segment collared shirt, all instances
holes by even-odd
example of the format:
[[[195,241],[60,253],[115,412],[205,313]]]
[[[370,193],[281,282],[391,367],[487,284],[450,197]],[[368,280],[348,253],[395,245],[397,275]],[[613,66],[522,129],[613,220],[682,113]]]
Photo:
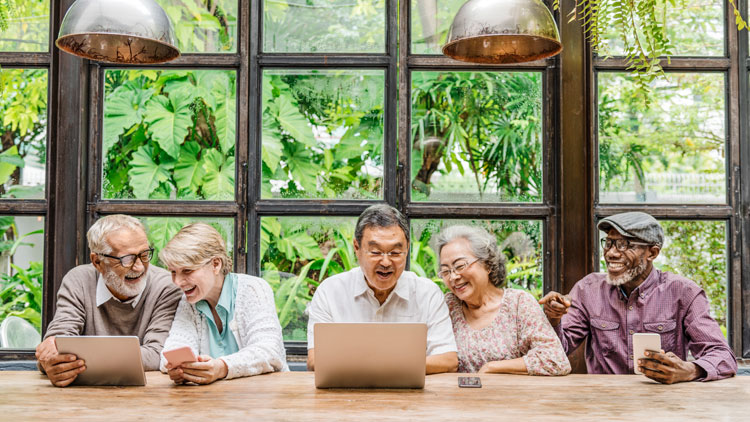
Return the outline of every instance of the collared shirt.
[[[316,291],[309,307],[308,338],[308,349],[314,349],[314,325],[319,322],[421,322],[427,324],[427,356],[457,351],[448,310],[439,287],[431,280],[420,277],[409,271],[404,271],[393,290],[381,305],[366,282],[361,268],[357,267],[347,272],[338,274],[323,281]]]
[[[222,332],[220,333],[214,319],[213,314],[207,301],[203,300],[196,302],[196,308],[199,313],[203,314],[206,319],[209,331],[209,353],[212,358],[217,358],[235,353],[239,351],[239,346],[233,333],[228,324],[234,319],[235,309],[235,301],[237,290],[236,275],[232,273],[228,273],[224,280],[221,293],[216,308],[216,312],[220,319],[222,326]]]
[[[139,294],[132,298],[125,301],[122,301],[115,297],[107,287],[102,275],[99,274],[97,283],[96,294],[96,306],[99,307],[103,304],[112,299],[118,302],[132,305],[132,308],[135,308],[140,300],[143,290]]]
[[[642,284],[625,297],[624,290],[606,283],[606,273],[593,273],[580,280],[569,293],[573,303],[555,329],[567,353],[573,352],[586,337],[586,360],[588,372],[595,374],[632,374],[634,366],[632,334],[647,332],[660,334],[662,349],[686,360],[689,350],[696,359],[694,363],[706,371],[707,376],[701,380],[706,381],[724,378],[734,375],[737,370],[736,360],[717,323],[709,314],[709,303],[703,290],[694,282],[686,278],[654,268]]]

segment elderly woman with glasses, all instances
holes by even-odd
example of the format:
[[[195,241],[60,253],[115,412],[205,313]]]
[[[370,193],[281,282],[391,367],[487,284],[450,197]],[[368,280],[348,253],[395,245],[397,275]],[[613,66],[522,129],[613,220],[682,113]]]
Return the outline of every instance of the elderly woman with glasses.
[[[494,237],[481,228],[458,225],[450,227],[440,233],[437,238],[440,266],[439,275],[450,290],[446,296],[458,350],[459,372],[475,372],[543,375],[564,375],[570,373],[571,367],[559,340],[533,296],[525,291],[505,288],[505,258]]]
[[[271,372],[288,370],[280,325],[275,308],[273,292],[267,283],[260,278],[230,272],[232,262],[221,236],[212,226],[201,223],[195,223],[184,227],[171,239],[159,254],[159,258],[171,273],[173,282],[184,294],[178,306],[172,326],[164,347],[165,352],[188,346],[197,357],[197,361],[173,365],[162,355],[160,368],[176,383],[192,382],[198,384],[209,384],[217,380],[255,375]]]

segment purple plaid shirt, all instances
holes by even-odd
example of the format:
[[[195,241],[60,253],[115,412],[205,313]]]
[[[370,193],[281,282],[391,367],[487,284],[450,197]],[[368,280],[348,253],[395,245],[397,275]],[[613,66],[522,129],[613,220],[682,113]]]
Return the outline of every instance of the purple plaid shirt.
[[[698,380],[707,381],[733,376],[737,370],[737,362],[716,321],[710,316],[708,300],[703,290],[691,280],[668,272],[662,272],[654,268],[645,281],[625,299],[623,290],[605,283],[606,274],[596,273],[589,274],[577,283],[570,292],[572,305],[555,330],[567,353],[573,352],[586,338],[586,363],[589,374],[632,374],[634,365],[632,333],[649,332],[660,334],[662,348],[667,352],[671,351],[685,361],[689,349],[696,359],[694,363],[704,369],[708,376]]]

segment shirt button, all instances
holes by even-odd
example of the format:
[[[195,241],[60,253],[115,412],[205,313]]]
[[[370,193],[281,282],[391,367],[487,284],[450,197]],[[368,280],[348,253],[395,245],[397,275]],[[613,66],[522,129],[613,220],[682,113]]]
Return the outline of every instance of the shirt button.
[[[663,329],[663,326],[661,325],[660,325],[656,328],[660,331],[664,330]]]
[[[632,356],[631,354],[629,357],[630,360],[633,360],[634,358],[633,354]]]
[[[645,294],[641,293],[640,296],[642,298],[646,297],[645,296]]]
[[[602,323],[601,326],[603,328],[607,327],[606,326],[606,324]]]
[[[633,310],[633,306],[632,305],[628,307],[629,310]]]
[[[630,335],[634,334],[634,330],[629,330],[629,334],[632,334]]]

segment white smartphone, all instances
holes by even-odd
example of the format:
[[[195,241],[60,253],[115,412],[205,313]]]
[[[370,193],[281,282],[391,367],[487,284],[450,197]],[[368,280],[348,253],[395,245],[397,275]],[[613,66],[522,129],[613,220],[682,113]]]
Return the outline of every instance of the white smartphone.
[[[187,362],[195,362],[197,359],[195,355],[190,347],[185,346],[167,351],[163,351],[164,356],[170,364],[174,367]]]
[[[647,350],[660,351],[661,347],[660,335],[655,333],[635,333],[633,336],[634,368],[634,372],[637,374],[643,374],[638,368],[638,360],[645,358],[644,352]]]

